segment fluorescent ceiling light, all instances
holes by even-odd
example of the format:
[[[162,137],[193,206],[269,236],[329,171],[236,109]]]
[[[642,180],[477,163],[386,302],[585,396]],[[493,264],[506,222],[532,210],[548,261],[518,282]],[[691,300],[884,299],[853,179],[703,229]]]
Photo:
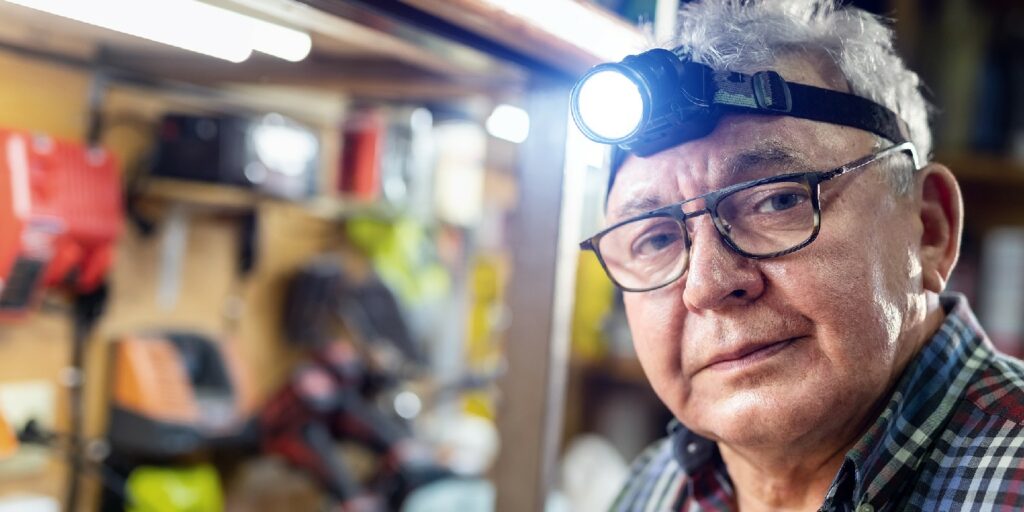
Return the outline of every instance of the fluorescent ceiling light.
[[[234,62],[244,62],[255,49],[294,62],[302,59],[310,52],[311,40],[308,34],[194,0],[161,0],[157,1],[125,0],[7,0],[8,2],[134,36]]]
[[[615,19],[612,14],[606,15],[575,0],[485,0],[483,1],[525,20],[549,33],[566,40],[575,46],[608,61],[616,61],[643,48],[644,41],[639,30],[622,21]]]
[[[528,137],[530,126],[530,121],[528,113],[522,109],[511,105],[503,104],[496,107],[486,121],[485,125],[487,130],[492,136],[515,143],[522,143]]]
[[[254,50],[293,62],[301,61],[310,53],[312,46],[312,41],[309,35],[303,32],[254,18],[249,18],[253,25],[253,32],[252,41]]]

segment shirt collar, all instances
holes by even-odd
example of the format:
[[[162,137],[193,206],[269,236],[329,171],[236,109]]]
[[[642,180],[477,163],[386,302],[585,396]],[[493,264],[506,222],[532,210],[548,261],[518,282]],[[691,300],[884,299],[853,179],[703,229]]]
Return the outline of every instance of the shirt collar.
[[[672,453],[678,464],[687,475],[693,475],[702,468],[709,465],[718,451],[717,444],[691,431],[674,418],[669,424],[668,431],[672,438]]]
[[[898,497],[902,485],[917,468],[951,418],[955,404],[964,394],[971,377],[994,353],[963,295],[945,293],[940,300],[947,317],[936,333],[908,365],[879,417],[848,453],[841,469],[828,493],[828,501],[838,500],[857,503],[885,504]],[[731,485],[716,443],[694,433],[675,419],[669,425],[674,458],[691,481],[714,472],[726,487]]]
[[[946,317],[939,329],[906,368],[881,415],[849,452],[846,457],[854,472],[854,496],[860,496],[859,501],[877,505],[892,502],[931,449],[952,417],[956,404],[964,395],[972,377],[994,356],[991,346],[962,295],[951,294],[940,297]]]

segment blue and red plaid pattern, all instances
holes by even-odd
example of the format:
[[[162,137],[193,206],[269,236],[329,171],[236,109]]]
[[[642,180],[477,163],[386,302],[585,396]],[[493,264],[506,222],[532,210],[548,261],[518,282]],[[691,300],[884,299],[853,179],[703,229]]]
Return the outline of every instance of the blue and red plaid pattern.
[[[906,369],[883,412],[847,455],[822,504],[821,511],[932,511],[967,510],[1024,511],[1024,362],[995,352],[962,295],[943,295],[941,301],[947,315],[942,326]],[[652,446],[634,462],[629,479],[611,509],[616,512],[697,511],[735,510],[735,492],[716,445],[673,421],[669,436]]]

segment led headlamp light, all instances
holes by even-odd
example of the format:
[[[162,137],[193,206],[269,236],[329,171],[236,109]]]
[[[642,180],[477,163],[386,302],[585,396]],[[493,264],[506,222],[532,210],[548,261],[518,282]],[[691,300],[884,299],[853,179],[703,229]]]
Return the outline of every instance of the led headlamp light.
[[[721,116],[728,114],[750,114],[783,115],[863,129],[899,144],[908,140],[897,115],[886,107],[858,96],[819,87],[787,82],[775,71],[763,71],[752,74],[716,71],[705,65],[694,62],[681,50],[654,49],[637,55],[628,56],[620,62],[600,64],[589,71],[576,83],[571,96],[571,109],[575,122],[587,137],[597,142],[614,145],[637,156],[647,156],[676,145],[705,136],[713,130]]]

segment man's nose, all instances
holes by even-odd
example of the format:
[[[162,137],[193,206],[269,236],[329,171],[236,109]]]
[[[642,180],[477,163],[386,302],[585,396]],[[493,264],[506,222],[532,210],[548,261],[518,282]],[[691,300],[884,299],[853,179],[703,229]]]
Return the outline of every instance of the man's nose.
[[[690,220],[692,231],[690,252],[685,286],[683,294],[684,302],[688,310],[718,310],[726,307],[746,304],[758,298],[764,291],[765,286],[764,277],[755,261],[736,253],[726,246],[708,216]]]

